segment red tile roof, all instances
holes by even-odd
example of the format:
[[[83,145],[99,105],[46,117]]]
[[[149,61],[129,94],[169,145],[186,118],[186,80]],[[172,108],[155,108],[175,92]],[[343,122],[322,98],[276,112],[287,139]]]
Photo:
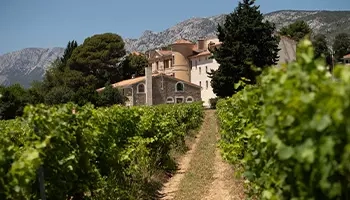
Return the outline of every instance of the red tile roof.
[[[348,54],[343,57],[345,59],[346,59],[350,58],[350,54]]]
[[[211,52],[207,50],[204,51],[200,53],[189,57],[190,58],[194,58],[198,57],[203,56],[211,55]]]
[[[172,53],[172,51],[168,50],[158,50],[159,53],[163,55],[171,55]]]
[[[193,44],[193,43],[187,40],[183,39],[181,39],[177,40],[174,44]]]

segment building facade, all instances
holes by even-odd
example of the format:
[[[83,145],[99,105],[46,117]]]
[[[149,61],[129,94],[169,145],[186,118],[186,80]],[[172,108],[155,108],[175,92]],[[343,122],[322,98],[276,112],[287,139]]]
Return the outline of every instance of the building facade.
[[[163,73],[181,80],[192,83],[201,87],[201,97],[204,106],[209,107],[209,100],[216,97],[211,86],[211,80],[208,76],[207,72],[218,69],[219,65],[216,60],[211,58],[212,55],[208,49],[214,47],[220,48],[221,42],[216,38],[209,38],[207,39],[199,39],[195,44],[187,40],[181,39],[170,45],[171,50],[156,50],[150,51],[146,54],[151,65],[153,73]],[[279,59],[277,66],[296,60],[296,50],[297,42],[285,36],[280,36],[279,48],[280,50],[278,53]]]
[[[112,84],[113,88],[120,88],[123,94],[123,95],[127,97],[126,106],[143,105],[156,105],[163,104],[186,103],[190,103],[194,102],[201,101],[201,91],[199,86],[176,78],[162,73],[152,73],[152,68],[148,66],[145,70],[146,72],[146,76],[138,77],[126,80]],[[101,88],[96,91],[101,91],[105,88]]]

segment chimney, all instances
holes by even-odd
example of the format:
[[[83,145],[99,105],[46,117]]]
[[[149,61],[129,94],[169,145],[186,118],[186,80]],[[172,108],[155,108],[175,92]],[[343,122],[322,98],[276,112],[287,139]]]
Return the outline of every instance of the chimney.
[[[145,69],[145,74],[146,90],[146,105],[152,106],[150,105],[152,105],[152,96],[153,98],[152,91],[152,67],[150,63],[147,68],[146,66]]]
[[[198,39],[198,50],[205,50],[205,40],[203,38],[199,38],[201,39]]]

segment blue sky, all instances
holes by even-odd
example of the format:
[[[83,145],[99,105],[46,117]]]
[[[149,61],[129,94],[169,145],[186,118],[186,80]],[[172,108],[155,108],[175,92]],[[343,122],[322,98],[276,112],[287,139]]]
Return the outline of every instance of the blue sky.
[[[179,22],[192,17],[203,17],[232,12],[236,6],[238,2],[237,0],[217,0],[213,1],[205,0],[178,0],[174,1],[158,0],[98,0],[0,0],[0,55],[9,52],[28,47],[65,47],[69,40],[77,40],[80,45],[86,37],[99,33],[110,32],[119,34],[123,37],[133,38],[137,38],[146,30],[150,30],[158,32],[174,25]],[[256,4],[260,5],[263,13],[284,9],[319,10],[350,10],[350,0],[257,0]]]

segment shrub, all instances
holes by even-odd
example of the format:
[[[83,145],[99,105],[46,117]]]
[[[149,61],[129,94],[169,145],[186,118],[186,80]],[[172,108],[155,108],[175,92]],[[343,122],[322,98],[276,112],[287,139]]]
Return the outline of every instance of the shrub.
[[[257,86],[245,87],[245,89],[227,100],[220,100],[218,104],[218,114],[221,126],[222,139],[220,144],[224,157],[233,164],[243,165],[243,176],[247,179],[249,188],[248,194],[259,199],[347,199],[350,195],[350,129],[346,128],[350,125],[349,119],[350,115],[350,69],[343,66],[336,66],[333,79],[326,68],[324,60],[315,60],[312,46],[310,41],[301,41],[297,53],[297,61],[289,64],[283,68],[271,68],[263,73]]]

